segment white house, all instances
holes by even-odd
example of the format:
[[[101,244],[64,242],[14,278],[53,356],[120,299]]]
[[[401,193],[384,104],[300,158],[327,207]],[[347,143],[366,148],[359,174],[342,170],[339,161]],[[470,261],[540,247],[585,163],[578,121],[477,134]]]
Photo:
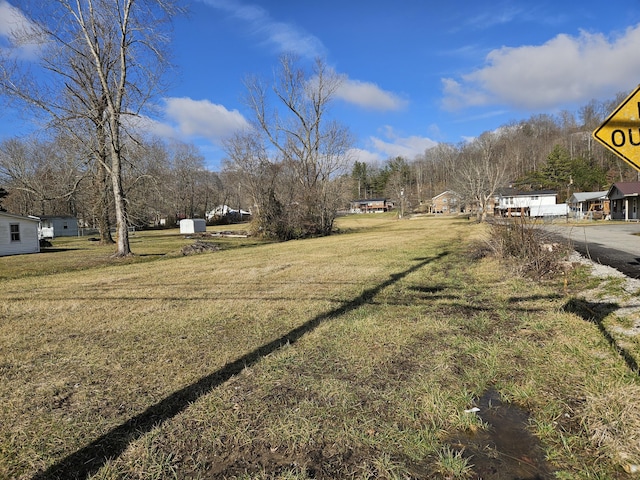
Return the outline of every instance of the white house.
[[[251,212],[240,209],[234,209],[226,205],[219,205],[212,210],[206,213],[206,220],[210,221],[215,218],[223,217],[228,215],[230,216],[247,217],[251,215]]]
[[[66,236],[78,236],[78,222],[76,218],[71,216],[41,216],[40,219],[39,234],[40,238],[52,238]]]
[[[559,208],[551,206],[556,206],[557,192],[549,190],[527,191],[520,191],[511,188],[500,191],[496,208],[496,214],[504,216],[519,216],[523,215],[528,216],[544,216],[546,210],[555,213]],[[564,213],[566,215],[566,204]]]
[[[180,234],[190,234],[202,232],[206,232],[206,221],[203,219],[181,219],[180,222]]]
[[[40,253],[40,246],[38,234],[38,227],[40,219],[36,217],[27,217],[0,212],[0,256],[31,253]]]

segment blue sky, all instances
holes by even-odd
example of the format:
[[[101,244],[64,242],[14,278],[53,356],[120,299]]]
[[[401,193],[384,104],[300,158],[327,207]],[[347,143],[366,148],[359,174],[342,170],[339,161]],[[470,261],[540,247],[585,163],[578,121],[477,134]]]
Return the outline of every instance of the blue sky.
[[[527,118],[534,114],[576,110],[591,100],[610,100],[619,92],[628,93],[640,83],[640,0],[583,1],[465,1],[437,2],[426,0],[190,0],[190,15],[176,19],[172,54],[176,69],[168,79],[171,87],[156,102],[157,116],[147,122],[149,128],[160,135],[194,143],[199,147],[210,169],[218,170],[224,154],[220,147],[222,138],[245,125],[250,114],[242,103],[244,77],[252,74],[271,79],[281,53],[294,52],[307,61],[319,55],[346,80],[331,113],[354,133],[356,159],[368,162],[380,162],[399,155],[412,159],[439,142],[459,143],[512,121]],[[0,140],[30,130],[31,124],[8,110],[0,113]],[[0,0],[0,45],[19,15],[19,1]]]

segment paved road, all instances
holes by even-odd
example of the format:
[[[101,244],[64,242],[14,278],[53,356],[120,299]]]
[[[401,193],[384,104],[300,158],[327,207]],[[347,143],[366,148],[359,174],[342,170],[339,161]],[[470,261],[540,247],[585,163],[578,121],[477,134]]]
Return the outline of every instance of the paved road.
[[[640,278],[640,227],[640,223],[614,224],[603,222],[595,224],[588,224],[584,226],[570,226],[558,224],[545,226],[545,229],[554,235],[559,235],[572,241],[574,248],[584,256],[602,264],[615,268],[631,278]]]

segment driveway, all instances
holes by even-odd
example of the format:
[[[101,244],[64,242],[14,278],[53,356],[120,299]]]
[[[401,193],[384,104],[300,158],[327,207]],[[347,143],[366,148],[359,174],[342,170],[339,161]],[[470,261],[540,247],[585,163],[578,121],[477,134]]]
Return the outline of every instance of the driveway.
[[[640,223],[613,224],[608,222],[594,224],[587,224],[583,226],[569,225],[545,225],[544,229],[553,235],[568,239],[573,243],[574,249],[587,258],[599,263],[613,267],[631,278],[640,278]]]

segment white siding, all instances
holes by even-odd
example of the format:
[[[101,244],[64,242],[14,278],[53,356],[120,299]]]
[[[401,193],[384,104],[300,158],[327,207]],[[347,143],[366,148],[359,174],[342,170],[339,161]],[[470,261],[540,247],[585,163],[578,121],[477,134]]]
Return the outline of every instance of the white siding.
[[[561,204],[533,206],[532,205],[530,212],[530,217],[543,217],[547,216],[551,217],[556,216],[566,216],[568,213],[568,205],[565,203]]]
[[[1,213],[0,211],[0,256],[40,252],[38,233],[38,219],[34,219]],[[11,224],[19,225],[20,241],[12,241],[11,236]]]
[[[537,207],[551,205],[556,205],[556,196],[544,195],[520,196],[505,196],[500,199],[500,207],[504,209],[509,208],[518,208]]]
[[[40,236],[43,238],[50,238],[66,236],[78,236],[78,223],[76,217],[45,217],[47,216],[41,218],[41,223],[40,221],[41,229]]]

